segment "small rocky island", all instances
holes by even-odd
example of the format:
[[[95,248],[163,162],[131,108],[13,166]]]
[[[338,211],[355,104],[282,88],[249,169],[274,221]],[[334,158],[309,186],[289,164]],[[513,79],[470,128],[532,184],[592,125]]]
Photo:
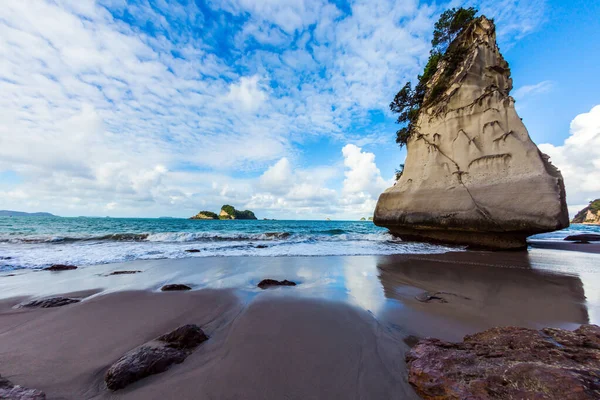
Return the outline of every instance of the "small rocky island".
[[[395,184],[381,195],[376,206],[374,222],[402,239],[444,242],[500,249],[526,248],[526,238],[534,234],[562,229],[569,226],[565,190],[562,175],[532,141],[514,106],[515,100],[509,95],[513,85],[508,64],[502,56],[496,43],[495,24],[484,16],[467,15],[465,24],[455,32],[456,37],[434,39],[431,57],[415,89],[408,82],[390,105],[391,110],[400,114],[398,122],[408,124],[398,131],[396,143],[407,146],[407,158]]]
[[[202,211],[189,219],[212,220],[255,220],[257,219],[255,215],[252,211],[248,210],[241,211],[237,210],[231,205],[223,205],[218,216],[216,213],[209,211]]]
[[[591,201],[589,205],[578,212],[573,219],[572,223],[600,225],[600,199],[595,199],[597,200]]]

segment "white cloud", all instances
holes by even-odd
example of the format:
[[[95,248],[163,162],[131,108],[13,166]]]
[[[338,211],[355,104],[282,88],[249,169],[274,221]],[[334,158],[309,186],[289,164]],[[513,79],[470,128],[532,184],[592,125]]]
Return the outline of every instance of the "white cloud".
[[[372,153],[364,152],[357,146],[353,144],[347,144],[342,150],[344,157],[344,164],[346,167],[344,184],[343,189],[344,194],[354,194],[366,192],[375,198],[387,187],[391,186],[391,182],[386,182],[381,176],[381,174],[375,163],[375,155]]]
[[[229,88],[229,92],[226,97],[227,101],[229,101],[233,107],[241,106],[243,110],[252,112],[258,110],[268,97],[266,92],[259,85],[259,76],[253,76],[251,77],[242,77],[238,83],[232,83]]]
[[[554,85],[552,81],[545,80],[536,84],[522,86],[513,91],[512,96],[517,101],[526,99],[528,97],[540,94],[547,93],[551,91]]]
[[[554,165],[560,169],[566,184],[567,200],[569,204],[574,206],[569,211],[584,207],[589,201],[600,197],[600,105],[596,105],[588,112],[577,115],[572,121],[570,127],[570,135],[561,146],[555,146],[551,144],[543,144],[539,145],[540,150],[550,156]]]

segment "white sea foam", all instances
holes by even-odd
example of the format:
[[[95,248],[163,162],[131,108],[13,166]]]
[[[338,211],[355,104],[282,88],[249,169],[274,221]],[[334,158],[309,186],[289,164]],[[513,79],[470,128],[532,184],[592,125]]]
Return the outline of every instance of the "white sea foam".
[[[282,256],[381,255],[412,253],[439,253],[461,249],[421,243],[403,242],[394,238],[387,232],[360,234],[356,233],[333,235],[320,234],[308,235],[294,235],[282,232],[269,232],[257,234],[217,234],[206,232],[152,233],[142,240],[106,240],[48,241],[0,243],[0,266],[0,271],[18,268],[40,268],[56,263],[76,264],[80,266],[148,259],[220,256]],[[190,249],[201,250],[196,253],[185,252]]]

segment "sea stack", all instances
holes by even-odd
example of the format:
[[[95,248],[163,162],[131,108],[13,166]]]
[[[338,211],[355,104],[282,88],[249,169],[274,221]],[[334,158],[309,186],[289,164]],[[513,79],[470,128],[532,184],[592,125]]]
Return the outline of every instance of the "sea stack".
[[[407,142],[407,156],[403,172],[394,186],[386,190],[379,198],[374,217],[375,224],[389,229],[391,233],[403,239],[472,245],[498,249],[526,248],[526,238],[531,235],[566,228],[569,224],[563,179],[560,172],[534,144],[514,107],[514,100],[510,95],[512,81],[508,64],[501,55],[497,46],[494,23],[482,15],[468,25],[450,46],[461,49],[462,56],[459,64],[449,78],[443,73],[450,65],[442,58],[435,73],[427,83],[427,90],[412,133]],[[447,79],[447,85],[438,85],[441,79]]]

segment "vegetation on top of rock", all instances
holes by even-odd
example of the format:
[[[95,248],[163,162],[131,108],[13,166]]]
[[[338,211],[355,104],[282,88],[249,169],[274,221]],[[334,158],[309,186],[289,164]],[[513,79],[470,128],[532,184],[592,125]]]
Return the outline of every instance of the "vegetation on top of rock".
[[[217,220],[248,219],[257,219],[255,215],[252,211],[248,210],[240,211],[236,210],[233,206],[229,205],[223,205],[219,214],[209,211],[202,211],[189,219],[212,220]]]
[[[407,82],[397,94],[389,106],[391,111],[399,114],[396,122],[400,124],[407,123],[407,125],[396,132],[396,143],[402,148],[408,141],[414,132],[416,123],[422,106],[434,104],[447,89],[450,79],[464,59],[468,50],[456,39],[475,18],[478,10],[472,7],[466,9],[461,7],[448,10],[443,13],[435,25],[430,56],[422,75],[418,75],[418,84],[413,88],[411,82]],[[428,84],[439,68],[443,68],[442,74],[437,80],[436,84],[430,88]]]
[[[197,214],[197,215],[190,218],[191,219],[219,219],[219,217],[216,213],[209,211],[202,211]]]
[[[403,173],[405,165],[406,164],[400,164],[398,169],[395,170],[395,180],[398,181],[401,177]]]
[[[229,205],[225,205],[221,208],[221,212],[219,215],[219,219],[232,219],[249,220],[253,220],[257,219],[255,215],[252,211],[248,210],[240,211],[236,210],[233,206]]]
[[[236,211],[234,207],[230,205],[223,205],[221,209],[221,211],[223,211],[228,214],[232,216],[235,215],[235,211]]]
[[[585,223],[600,224],[600,199],[597,199],[590,202],[588,206],[579,211],[575,216],[572,221],[574,223]]]

